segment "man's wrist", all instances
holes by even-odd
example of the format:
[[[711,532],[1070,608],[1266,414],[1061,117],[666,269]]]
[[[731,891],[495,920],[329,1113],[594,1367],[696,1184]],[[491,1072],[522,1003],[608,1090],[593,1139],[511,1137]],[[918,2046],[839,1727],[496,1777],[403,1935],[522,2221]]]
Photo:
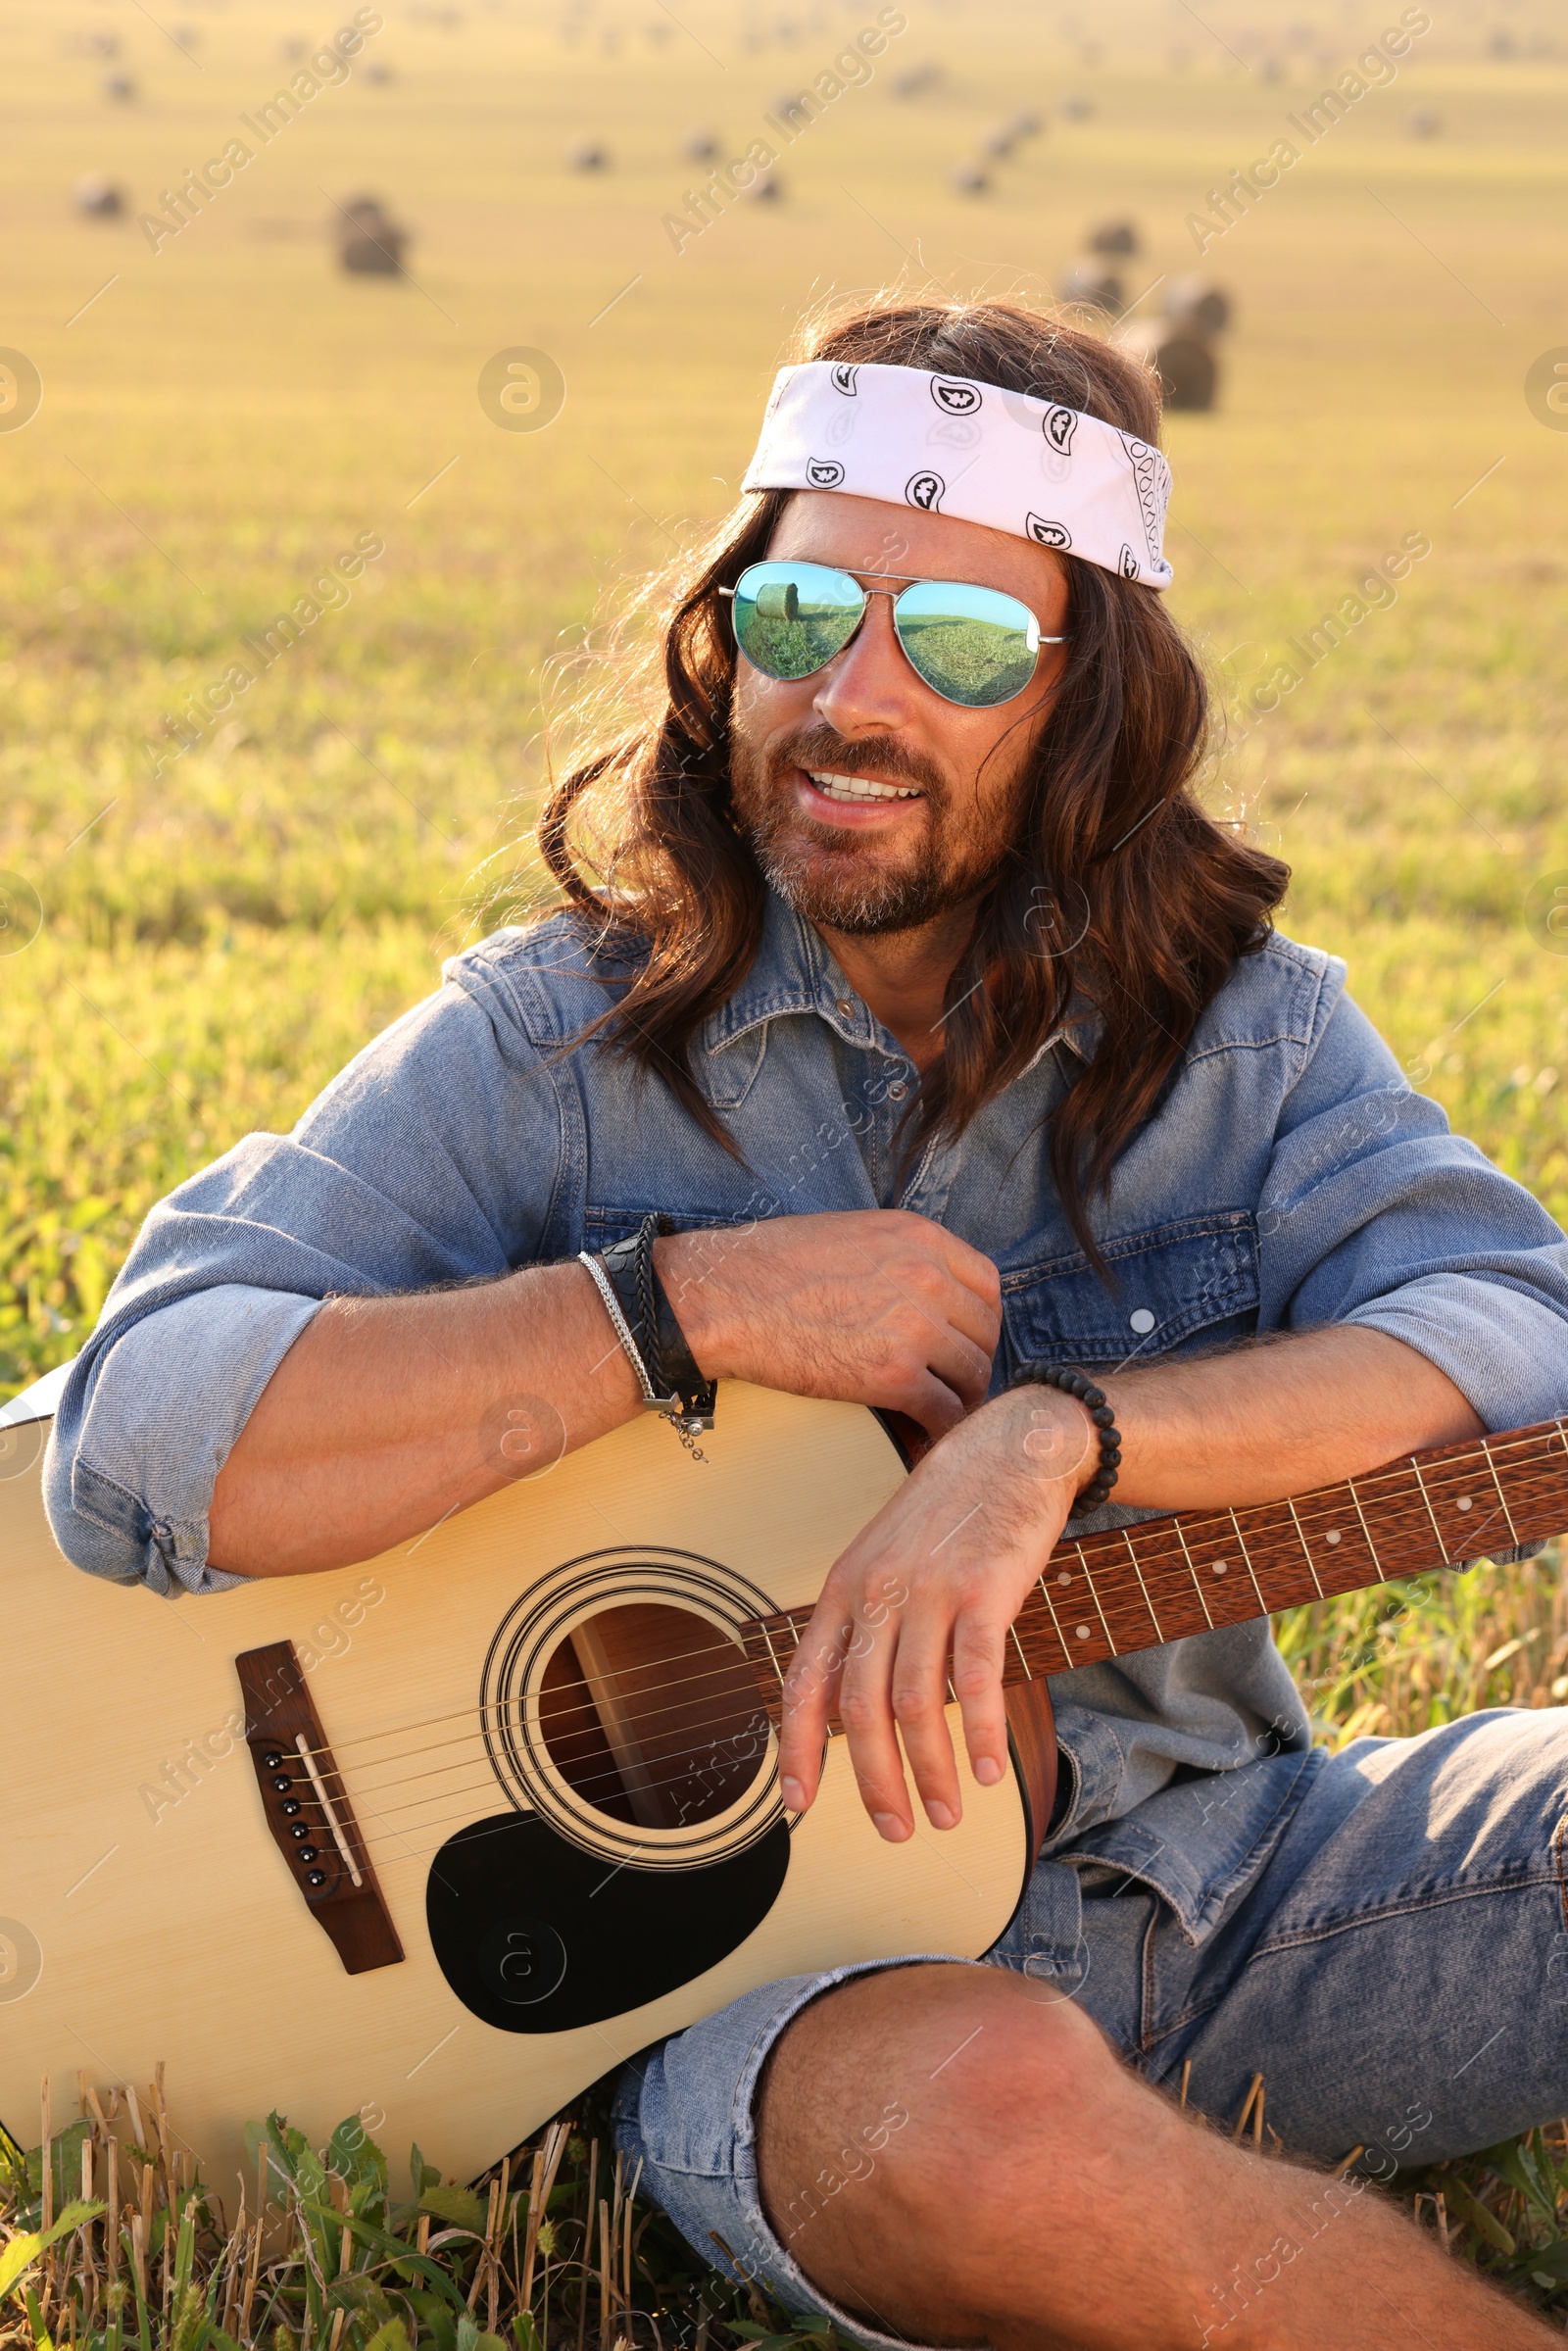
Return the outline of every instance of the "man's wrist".
[[[1072,1500],[1098,1477],[1101,1460],[1101,1432],[1085,1403],[1058,1389],[1030,1384],[1005,1391],[996,1401],[1008,1415],[1015,1445],[1027,1466],[1026,1475],[1060,1487]]]
[[[721,1323],[711,1278],[710,1236],[701,1231],[662,1236],[653,1243],[653,1264],[695,1363],[706,1381],[724,1377]]]

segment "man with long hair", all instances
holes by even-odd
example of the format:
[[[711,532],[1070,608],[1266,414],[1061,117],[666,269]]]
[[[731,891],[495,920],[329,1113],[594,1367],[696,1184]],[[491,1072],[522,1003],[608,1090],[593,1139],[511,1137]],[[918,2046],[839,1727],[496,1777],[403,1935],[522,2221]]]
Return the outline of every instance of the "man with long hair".
[[[1287,870],[1203,813],[1204,684],[1164,604],[1166,472],[1152,377],[1103,343],[1019,304],[885,299],[814,326],[777,382],[737,513],[664,587],[633,715],[586,750],[549,798],[540,840],[566,906],[453,958],[444,988],[365,1051],[285,1137],[251,1136],[152,1213],[63,1396],[45,1476],[59,1541],[91,1572],[196,1592],[365,1558],[503,1485],[514,1466],[477,1438],[508,1396],[533,1396],[554,1455],[660,1404],[693,1437],[719,1378],[897,1411],[933,1441],[902,1489],[835,1564],[788,1683],[778,1769],[784,1805],[808,1810],[835,1717],[881,1836],[941,1835],[1007,1766],[1004,1641],[1058,1539],[1162,1509],[1258,1504],[1568,1405],[1568,1260],[1558,1228],[1412,1090],[1345,990],[1343,964],[1273,930]],[[1561,1715],[1497,1713],[1326,1753],[1261,1617],[1055,1678],[1057,1802],[1018,1914],[983,1964],[913,1957],[767,1984],[638,2059],[618,2092],[624,2147],[698,2250],[875,2344],[1147,2345],[1525,2345],[1546,2331],[1367,2193],[1364,2180],[1492,2142],[1568,2106],[1568,2049],[1539,2022],[1563,1948],[1567,1740]],[[1261,2073],[1277,2156],[1263,2158],[1194,2119],[1233,2120]],[[963,1773],[947,1733],[948,1679],[962,1710]]]

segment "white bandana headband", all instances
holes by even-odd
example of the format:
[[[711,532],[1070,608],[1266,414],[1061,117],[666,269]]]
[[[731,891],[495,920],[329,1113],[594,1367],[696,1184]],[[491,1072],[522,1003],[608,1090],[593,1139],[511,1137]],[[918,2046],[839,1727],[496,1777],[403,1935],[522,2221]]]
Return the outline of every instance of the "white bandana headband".
[[[898,366],[817,361],[779,369],[742,490],[825,488],[913,507],[997,528],[1074,555],[1130,580],[1163,590],[1174,576],[1162,554],[1162,531],[1172,475],[1159,450],[1089,414],[970,379]]]

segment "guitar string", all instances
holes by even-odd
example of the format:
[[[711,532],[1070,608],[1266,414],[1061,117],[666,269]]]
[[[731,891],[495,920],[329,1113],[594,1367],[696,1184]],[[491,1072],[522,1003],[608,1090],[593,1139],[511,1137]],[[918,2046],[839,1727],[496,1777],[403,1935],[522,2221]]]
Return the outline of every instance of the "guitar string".
[[[416,1804],[390,1808],[394,1810],[418,1810],[432,1802],[458,1798],[462,1806],[460,1811],[439,1816],[433,1821],[427,1818],[418,1824],[418,1833],[425,1834],[455,1822],[472,1821],[471,1804],[464,1799],[478,1796],[497,1784],[492,1773],[488,1773],[472,1789],[448,1788]],[[654,1778],[644,1785],[647,1793],[688,1783],[713,1767],[710,1762],[705,1763],[700,1755],[688,1754],[678,1770],[662,1779]],[[380,1842],[384,1834],[383,1855],[389,1854],[394,1843],[405,1857],[411,1857],[407,1832],[393,1827],[386,1811],[370,1803],[367,1808],[384,1826],[376,1835],[376,1841]],[[602,1775],[568,1783],[574,1794],[584,1798],[599,1783]],[[422,1857],[422,1852],[439,1849],[435,1847],[414,1848],[412,1857]],[[716,1750],[717,1742],[712,1742],[707,1752],[711,1756]],[[725,1758],[728,1764],[751,1759]],[[755,1787],[756,1774],[746,1787]],[[688,1824],[676,1823],[677,1828]],[[739,1800],[738,1794],[731,1801]]]
[[[421,1781],[433,1782],[481,1762],[485,1765],[480,1784],[498,1779],[482,1727],[473,1729],[466,1739],[446,1743],[484,1750],[463,1755],[446,1764],[404,1778],[372,1783],[356,1773],[355,1789],[368,1799],[384,1792],[408,1790]],[[772,1729],[760,1694],[750,1692],[750,1712],[728,1729],[714,1727],[706,1739],[702,1730],[680,1736],[678,1726],[674,1727],[681,1747],[687,1752],[699,1741],[710,1755],[729,1741]],[[570,1777],[571,1768],[589,1760],[583,1755],[564,1756],[560,1737],[553,1737],[540,1726],[540,1739],[564,1777]],[[606,1781],[626,1783],[623,1768],[612,1763],[608,1771],[595,1773],[576,1785],[587,1787]],[[348,1794],[344,1774],[323,1750],[314,1750],[326,1778],[335,1778]],[[450,1786],[392,1809],[408,1809],[454,1792]],[[673,1758],[666,1754],[650,1758],[655,1771],[667,1767]],[[586,1731],[569,1737],[597,1739],[601,1745],[607,1744],[603,1732]]]
[[[1156,1595],[1142,1588],[1137,1599],[1127,1579],[1127,1568],[1119,1556],[1104,1565],[1112,1571],[1108,1576],[1102,1568],[1097,1578],[1096,1563],[1091,1556],[1082,1561],[1088,1579],[1097,1596],[1114,1607],[1124,1598],[1141,1614],[1148,1613],[1157,1634],[1161,1630],[1156,1611]],[[1436,1464],[1427,1489],[1441,1502],[1454,1482],[1464,1482],[1464,1474],[1475,1460],[1488,1458],[1488,1448],[1476,1448],[1472,1454],[1444,1464]],[[740,1661],[742,1653],[737,1649],[735,1655],[709,1669],[702,1675],[681,1677],[672,1682],[655,1685],[649,1695],[662,1695],[724,1674],[734,1674]],[[1173,1561],[1155,1561],[1147,1560],[1151,1575],[1157,1579],[1162,1565],[1174,1568],[1169,1590],[1156,1592],[1169,1610],[1188,1595],[1191,1577]],[[1406,1485],[1411,1473],[1406,1465],[1401,1471],[1396,1465],[1376,1477],[1362,1481],[1362,1492],[1367,1494],[1373,1485],[1387,1485],[1397,1481]],[[1491,1448],[1493,1458],[1528,1446],[1545,1451],[1551,1445],[1551,1437],[1540,1437]],[[424,1749],[408,1750],[404,1753],[433,1752],[444,1745],[467,1746],[482,1739],[482,1732],[471,1730],[449,1740],[436,1742]],[[554,1687],[554,1693],[560,1698],[572,1690],[588,1690],[603,1677],[585,1676]],[[672,1711],[676,1701],[670,1700],[662,1706],[635,1710],[625,1718],[629,1726]],[[1203,1519],[1212,1525],[1221,1524],[1227,1514],[1211,1511],[1190,1520],[1183,1514],[1183,1526],[1191,1525],[1196,1538],[1201,1545],[1199,1527]],[[1325,1511],[1333,1512],[1336,1501],[1343,1503],[1343,1490],[1318,1490],[1322,1497],[1317,1512],[1319,1521]],[[355,1741],[344,1742],[346,1748],[368,1744],[396,1736],[396,1732],[368,1735]],[[464,1767],[456,1762],[436,1767],[414,1777],[436,1777]],[[470,1710],[465,1709],[453,1715],[428,1719],[427,1728],[443,1721],[472,1719]],[[395,1752],[368,1759],[367,1770],[376,1763],[396,1765],[402,1758]],[[314,1750],[341,1782],[342,1772],[324,1750]],[[1250,1515],[1282,1508],[1280,1502],[1248,1506]],[[563,1738],[593,1738],[593,1731],[586,1727],[581,1732],[562,1733]],[[1247,1622],[1257,1612],[1249,1610],[1246,1615],[1228,1622]],[[679,1655],[670,1659],[655,1661],[661,1665],[681,1661]],[[711,1654],[711,1650],[694,1651],[681,1653],[687,1655]],[[406,1778],[398,1784],[406,1788],[416,1783]],[[1475,1530],[1478,1536],[1486,1523],[1484,1519]],[[1562,1434],[1560,1426],[1554,1433],[1561,1443]],[[1496,1514],[1494,1505],[1487,1518],[1494,1518]],[[1254,1540],[1263,1531],[1253,1528]],[[1343,1517],[1345,1513],[1342,1506],[1335,1514]],[[1092,1537],[1085,1541],[1094,1544],[1097,1539]],[[375,1791],[372,1788],[366,1790],[368,1795]],[[799,1633],[793,1624],[790,1631]],[[1446,1483],[1442,1475],[1448,1472]],[[1375,1548],[1372,1559],[1377,1563]]]
[[[423,1800],[424,1805],[456,1798],[460,1809],[425,1818],[404,1830],[393,1826],[392,1817],[399,1810],[422,1810],[419,1804],[390,1808],[370,1807],[371,1817],[381,1825],[368,1834],[361,1830],[368,1848],[373,1842],[379,1847],[383,1860],[425,1858],[447,1840],[440,1833],[456,1825],[474,1825],[472,1800],[493,1789],[498,1798],[505,1794],[492,1774],[488,1773],[471,1789],[450,1788]],[[699,1755],[687,1755],[680,1770],[646,1783],[646,1792],[652,1793],[688,1783],[713,1767]],[[599,1781],[594,1777],[568,1782],[572,1794],[586,1799]],[[739,1788],[730,1802],[755,1789],[760,1771]],[[411,1846],[411,1833],[421,1837],[436,1834],[436,1842]],[[526,1816],[509,1811],[497,1824],[497,1832],[513,1819]],[[732,1768],[750,1758],[724,1758]],[[700,1825],[693,1821],[659,1826],[689,1827]]]
[[[1159,1620],[1156,1616],[1156,1601],[1162,1598],[1167,1611],[1172,1609],[1174,1601],[1190,1601],[1190,1576],[1181,1568],[1176,1568],[1170,1585],[1162,1589],[1157,1585],[1153,1595],[1144,1589],[1140,1601],[1133,1601],[1133,1606],[1140,1614],[1147,1613],[1154,1622],[1154,1630],[1159,1633]],[[461,1756],[459,1760],[429,1768],[421,1775],[416,1775],[416,1780],[396,1780],[392,1782],[375,1782],[371,1785],[364,1785],[368,1799],[384,1787],[412,1787],[420,1778],[446,1778],[457,1770],[465,1769],[466,1761],[480,1761],[476,1750],[472,1756]],[[482,1734],[477,1731],[468,1732],[445,1742],[438,1742],[418,1751],[440,1751],[440,1746],[459,1746],[463,1749],[475,1749],[482,1744]],[[586,1726],[579,1731],[566,1731],[559,1734],[554,1745],[559,1747],[574,1739],[592,1739],[596,1733]],[[654,1709],[642,1709],[627,1717],[627,1721],[650,1721],[658,1716],[674,1710],[669,1704]],[[335,1776],[341,1781],[341,1771],[322,1750],[322,1760]],[[1157,1565],[1150,1560],[1150,1575],[1153,1578],[1159,1578],[1159,1566],[1173,1566],[1170,1560]],[[733,1674],[733,1660],[724,1660],[724,1664],[714,1670],[714,1674]],[[1117,1598],[1131,1598],[1131,1584],[1119,1594],[1107,1594],[1113,1606]],[[1231,1618],[1226,1622],[1249,1622],[1258,1610],[1247,1610],[1241,1618]],[[371,1766],[378,1761],[382,1763],[397,1763],[397,1756],[381,1756],[381,1758],[371,1758]],[[423,1796],[423,1798],[414,1798],[414,1803],[428,1803],[435,1800],[435,1796]],[[686,1676],[686,1681],[697,1679],[710,1679],[710,1676]],[[483,1785],[492,1776],[488,1769],[479,1785]],[[608,1773],[601,1778],[621,1778],[617,1773]],[[591,1780],[583,1783],[583,1790],[596,1784]],[[451,1786],[439,1793],[455,1793]],[[1272,1507],[1272,1504],[1260,1504],[1260,1507]],[[559,1758],[564,1764],[567,1758]],[[579,1689],[586,1684],[578,1684]],[[591,1679],[600,1679],[599,1675]]]
[[[444,1789],[440,1795],[422,1799],[427,1804],[457,1797],[462,1808],[411,1825],[416,1835],[424,1835],[474,1819],[470,1804],[461,1802],[465,1796],[477,1797],[494,1788],[498,1796],[503,1793],[493,1774],[488,1773],[472,1789]],[[396,1857],[391,1850],[396,1845],[400,1857],[419,1859],[438,1849],[444,1837],[429,1846],[410,1847],[408,1831],[391,1826],[390,1811],[421,1809],[418,1805],[376,1810],[375,1816],[384,1826],[375,1836],[385,1857]],[[682,1768],[662,1779],[657,1778],[647,1783],[647,1793],[673,1787],[698,1777],[712,1765],[705,1765],[700,1756],[687,1756]],[[585,1798],[598,1784],[597,1778],[567,1782],[575,1795]],[[747,1789],[754,1788],[758,1775],[744,1785]],[[725,1758],[731,1763],[748,1759]],[[697,1824],[675,1823],[677,1827]]]
[[[1071,1540],[1071,1547],[1085,1551],[1084,1567],[1105,1598],[1112,1600],[1132,1594],[1131,1583],[1117,1590],[1117,1570],[1124,1577],[1128,1571],[1119,1549],[1125,1535],[1136,1538],[1143,1532],[1169,1541],[1168,1532],[1153,1521],[1135,1522],[1126,1529],[1109,1530]],[[356,1739],[339,1742],[344,1751],[421,1729],[437,1728],[448,1722],[467,1720],[471,1710],[466,1707],[434,1717],[422,1718],[411,1723],[393,1726],[382,1732],[359,1735]],[[1229,1512],[1217,1509],[1200,1513],[1181,1514],[1183,1528],[1201,1543],[1198,1530],[1203,1525],[1217,1525],[1228,1521]],[[1347,1517],[1342,1489],[1318,1490],[1322,1499],[1319,1505],[1319,1518],[1326,1512],[1342,1521]],[[557,1693],[589,1690],[604,1676],[580,1675],[551,1686]],[[729,1660],[699,1675],[684,1677],[657,1686],[660,1690],[674,1690],[731,1668]],[[711,1648],[676,1652],[656,1662],[664,1667],[700,1656],[711,1656]],[[1118,1546],[1116,1555],[1101,1566],[1092,1555],[1093,1547],[1114,1542]],[[1241,1506],[1250,1515],[1287,1508],[1285,1500]],[[1377,1498],[1369,1490],[1384,1480],[1380,1477],[1360,1480],[1361,1490],[1370,1506]],[[1468,1459],[1443,1466],[1461,1473],[1470,1465]],[[1443,1491],[1434,1478],[1428,1485],[1436,1499],[1443,1499]],[[1298,1497],[1298,1521],[1301,1515],[1301,1506],[1312,1500],[1309,1495]],[[788,1611],[779,1611],[766,1618],[752,1621],[770,1623]],[[1493,1503],[1481,1525],[1496,1515],[1496,1505]],[[1155,1560],[1148,1562],[1156,1571],[1164,1562]],[[1227,1531],[1224,1547],[1231,1547],[1231,1535]],[[1180,1571],[1179,1581],[1186,1579],[1185,1568]],[[1411,1508],[1419,1518],[1416,1503],[1412,1500]],[[1253,1530],[1254,1539],[1265,1530]],[[1414,1567],[1408,1573],[1425,1572]],[[815,1603],[804,1603],[808,1611]],[[1537,1439],[1531,1442],[1540,1445],[1544,1441]],[[1292,1543],[1293,1555],[1298,1546]]]
[[[376,1806],[383,1820],[408,1811],[420,1811],[432,1803],[478,1794],[500,1784],[486,1749],[479,1778],[465,1785],[450,1784],[419,1796],[407,1796],[402,1803]],[[391,1789],[408,1790],[421,1778],[431,1782],[466,1769],[482,1760],[479,1754],[468,1754],[411,1779],[371,1783],[357,1777],[355,1792],[367,1806]],[[587,1798],[600,1787],[609,1784],[624,1788],[627,1784],[623,1772],[617,1767],[572,1779],[567,1765],[572,1759],[561,1753],[562,1739],[545,1741],[554,1761],[579,1796]],[[712,1763],[700,1760],[704,1754],[711,1760],[736,1734],[732,1732],[712,1738],[694,1757],[689,1747],[678,1768],[665,1780],[656,1776],[645,1784],[650,1791],[681,1782],[701,1770],[712,1768]],[[444,1743],[476,1747],[483,1745],[483,1733],[475,1729],[464,1739]],[[569,1738],[594,1738],[593,1731],[565,1735]],[[327,1772],[342,1782],[343,1775],[328,1763]],[[1254,1611],[1233,1622],[1246,1622],[1258,1613]],[[658,1765],[667,1765],[672,1758],[659,1757]],[[669,1712],[669,1708],[649,1711]]]
[[[479,1728],[468,1728],[465,1733],[417,1750],[422,1754],[435,1754],[443,1749],[459,1749],[459,1754],[439,1766],[426,1766],[422,1773],[371,1780],[364,1777],[378,1763],[395,1768],[400,1761],[395,1755],[372,1758],[358,1776],[358,1785],[367,1801],[384,1791],[413,1789],[421,1781],[452,1780],[453,1774],[482,1760],[487,1767],[477,1785],[485,1785],[495,1776],[489,1765],[489,1750]],[[1150,1614],[1157,1633],[1161,1629],[1156,1611],[1162,1602],[1169,1614],[1176,1601],[1190,1601],[1190,1579],[1178,1568],[1168,1587],[1160,1587],[1153,1563],[1150,1563],[1150,1583],[1154,1583],[1154,1590],[1146,1590],[1141,1599],[1133,1604],[1141,1615]],[[585,1757],[572,1751],[604,1739],[603,1726],[582,1726],[578,1728],[558,1728],[553,1738],[540,1731],[559,1766],[565,1771],[573,1761],[585,1761]],[[643,1707],[624,1717],[628,1725],[646,1726],[680,1709],[671,1702],[661,1707]],[[624,1780],[617,1767],[600,1775],[592,1775],[581,1783],[581,1792],[588,1793],[599,1780]],[[341,1780],[341,1770],[325,1749],[318,1749],[317,1753],[328,1773]],[[392,1809],[403,1810],[435,1800],[431,1793],[425,1793]],[[1226,1622],[1250,1622],[1261,1611],[1250,1608],[1240,1617]],[[733,1664],[726,1663],[716,1671],[733,1675]],[[439,1790],[443,1797],[456,1791],[451,1784]],[[733,1738],[733,1733],[719,1733],[719,1738]],[[1131,1586],[1123,1596],[1131,1599]]]
[[[1073,1547],[1086,1550],[1090,1546],[1113,1541],[1119,1545],[1116,1556],[1100,1568],[1092,1556],[1084,1557],[1085,1570],[1104,1597],[1113,1602],[1124,1593],[1115,1589],[1110,1579],[1118,1568],[1125,1574],[1125,1563],[1119,1554],[1123,1535],[1136,1537],[1144,1530],[1169,1540],[1164,1529],[1156,1529],[1155,1522],[1135,1522],[1124,1530],[1104,1531],[1082,1538],[1072,1539]],[[340,1742],[344,1751],[412,1731],[467,1719],[471,1709],[464,1708],[447,1714],[390,1728],[383,1732],[360,1735],[357,1739]],[[1358,1482],[1367,1506],[1376,1506],[1378,1486],[1399,1481],[1407,1487],[1411,1474],[1406,1456],[1402,1463],[1391,1464],[1385,1470],[1369,1474]],[[1443,1491],[1436,1481],[1444,1471],[1450,1471],[1458,1482],[1463,1482],[1463,1473],[1476,1461],[1486,1462],[1488,1456],[1484,1448],[1448,1462],[1435,1465],[1430,1490],[1438,1499],[1443,1498]],[[1224,1522],[1231,1516],[1225,1509],[1212,1509],[1207,1511],[1180,1514],[1183,1529],[1200,1543],[1200,1527]],[[1342,1519],[1346,1516],[1345,1501],[1348,1488],[1343,1485],[1317,1491],[1319,1516],[1325,1511]],[[1492,1448],[1492,1457],[1527,1447],[1544,1450],[1550,1445],[1551,1438],[1544,1434],[1531,1439],[1513,1441],[1512,1445]],[[599,1677],[583,1675],[553,1686],[559,1691],[589,1690]],[[1280,1510],[1287,1507],[1287,1500],[1281,1499],[1273,1502],[1240,1505],[1250,1516],[1258,1512]],[[662,1665],[680,1663],[691,1657],[712,1654],[710,1649],[695,1649],[676,1653],[658,1662]],[[1297,1498],[1297,1523],[1301,1523],[1301,1508],[1313,1501],[1311,1493]],[[706,1675],[697,1675],[662,1685],[663,1689],[683,1688],[684,1682],[705,1679]],[[1561,1424],[1554,1424],[1553,1433],[1561,1440]],[[1496,1505],[1490,1505],[1488,1518],[1495,1517]],[[1129,1584],[1124,1592],[1130,1597],[1132,1588]],[[1416,1568],[1406,1571],[1413,1574],[1425,1571]],[[1150,1562],[1157,1570],[1161,1562]],[[751,1621],[772,1622],[771,1618]],[[1254,1529],[1254,1538],[1263,1531]],[[709,1671],[723,1671],[722,1666]],[[1185,1580],[1185,1568],[1180,1575]]]

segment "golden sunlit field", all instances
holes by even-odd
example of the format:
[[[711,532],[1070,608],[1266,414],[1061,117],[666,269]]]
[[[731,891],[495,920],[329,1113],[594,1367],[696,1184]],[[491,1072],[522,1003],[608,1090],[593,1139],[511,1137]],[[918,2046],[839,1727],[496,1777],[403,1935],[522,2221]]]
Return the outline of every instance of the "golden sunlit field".
[[[1116,8],[681,0],[380,6],[347,79],[318,87],[264,143],[255,118],[354,10],[316,0],[3,1],[0,22],[5,236],[0,336],[0,1398],[75,1352],[148,1206],[250,1128],[286,1126],[362,1042],[436,983],[441,958],[539,893],[525,829],[548,760],[553,669],[736,492],[771,374],[803,309],[877,285],[1052,295],[1096,221],[1136,222],[1141,250],[1116,265],[1134,317],[1153,316],[1171,279],[1200,269],[1233,298],[1215,411],[1171,416],[1173,608],[1202,645],[1227,720],[1209,799],[1296,868],[1283,927],[1348,959],[1351,987],[1413,1075],[1500,1164],[1568,1215],[1568,934],[1551,920],[1568,869],[1563,762],[1568,656],[1568,393],[1552,404],[1554,354],[1568,366],[1568,33],[1540,0],[1446,9],[1314,139],[1300,121],[1401,9],[1122,0]],[[1568,1613],[1550,1561],[1427,1592],[1394,1624],[1386,1595],[1290,1620],[1283,1632],[1327,1737],[1413,1728],[1482,1703],[1551,1703],[1568,1693]],[[1543,2139],[1533,2187],[1499,2165],[1452,2187],[1446,2226],[1485,2213],[1463,2241],[1503,2267],[1560,2239],[1562,2150]],[[382,548],[223,712],[189,710],[333,562]],[[343,206],[369,192],[411,232],[405,277],[345,276],[333,259]],[[762,138],[778,149],[775,200],[734,200],[705,224],[685,208],[713,168],[684,152],[701,129],[724,162]],[[506,429],[486,366],[515,350],[547,355],[565,388],[542,429]],[[183,226],[170,204],[188,171],[240,136],[255,154]],[[1299,153],[1228,225],[1209,195],[1285,139]],[[776,126],[778,102],[826,78],[844,85],[791,140]],[[72,190],[101,172],[127,192],[120,218],[85,218]],[[882,25],[887,45],[853,82],[832,68],[856,32]],[[1371,567],[1420,544],[1396,586],[1358,598]],[[317,2325],[283,2300],[268,2316],[301,2351]],[[992,156],[987,137],[1023,108],[1042,125]],[[345,2339],[398,2351],[368,2302]],[[1337,610],[1341,641],[1313,664],[1302,637]]]

